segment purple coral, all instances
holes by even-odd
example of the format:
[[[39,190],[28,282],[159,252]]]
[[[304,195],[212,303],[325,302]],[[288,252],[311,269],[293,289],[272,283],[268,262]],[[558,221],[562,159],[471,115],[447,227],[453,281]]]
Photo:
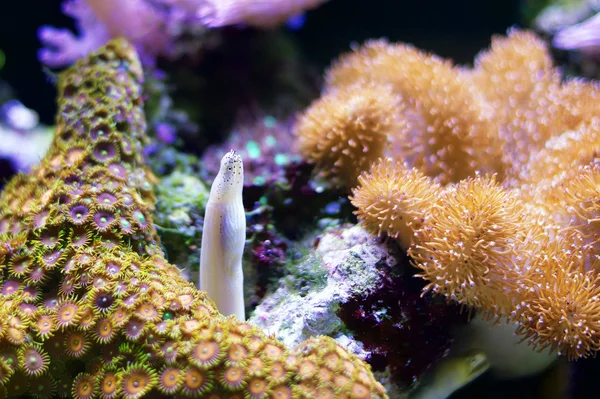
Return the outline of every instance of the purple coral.
[[[155,128],[156,130],[156,135],[158,139],[163,143],[167,144],[171,144],[175,142],[176,138],[176,132],[175,127],[167,123],[158,123]]]
[[[48,26],[41,27],[37,34],[43,46],[38,53],[38,57],[42,63],[50,67],[64,67],[105,44],[112,38],[124,37],[134,44],[144,64],[153,64],[157,57],[177,58],[183,54],[193,54],[200,46],[194,38],[190,43],[181,40],[183,36],[202,37],[208,28],[237,24],[244,24],[265,28],[274,27],[310,8],[313,8],[328,0],[63,0],[62,12],[75,20],[76,34],[67,29]]]
[[[50,26],[42,26],[38,32],[39,39],[45,47],[38,51],[38,57],[42,63],[51,67],[60,67],[65,66],[86,55],[107,42],[110,37],[106,28],[103,23],[96,18],[93,12],[84,0],[67,0],[62,4],[62,9],[64,14],[73,18],[76,20],[76,26],[79,36],[74,35],[73,33],[66,29],[55,28]]]
[[[112,38],[123,36],[133,43],[145,63],[152,64],[157,56],[174,57],[185,50],[175,45],[175,41],[182,33],[192,31],[197,33],[202,24],[197,16],[173,5],[174,1],[167,0],[65,0],[62,6],[63,13],[75,19],[77,35],[66,29],[47,26],[41,27],[38,34],[44,48],[39,50],[38,57],[43,64],[52,67],[62,67],[68,65],[108,42]]]
[[[218,27],[236,24],[245,24],[257,27],[266,28],[271,28],[279,25],[289,19],[307,10],[318,6],[328,0],[212,0],[208,0],[208,6],[203,8],[205,11],[204,18],[208,27]]]
[[[560,30],[553,38],[553,45],[558,48],[568,50],[578,50],[588,54],[598,54],[600,51],[600,12],[592,17],[580,23]]]

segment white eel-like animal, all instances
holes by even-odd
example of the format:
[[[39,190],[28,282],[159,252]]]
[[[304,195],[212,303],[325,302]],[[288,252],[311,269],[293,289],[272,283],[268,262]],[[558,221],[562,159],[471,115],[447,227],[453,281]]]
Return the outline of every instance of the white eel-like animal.
[[[239,320],[245,320],[245,309],[243,287],[242,255],[246,236],[246,221],[242,198],[243,180],[243,165],[241,156],[232,150],[222,158],[219,172],[212,184],[205,214],[200,259],[199,288],[207,293],[208,297],[214,301],[219,311],[225,315],[236,315]]]

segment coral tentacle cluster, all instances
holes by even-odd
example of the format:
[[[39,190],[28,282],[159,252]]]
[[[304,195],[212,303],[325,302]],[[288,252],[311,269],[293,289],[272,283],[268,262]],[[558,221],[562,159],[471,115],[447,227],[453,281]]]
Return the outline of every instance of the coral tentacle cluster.
[[[404,44],[391,44],[382,40],[369,42],[337,60],[326,74],[327,85],[320,99],[313,103],[296,125],[300,151],[322,172],[332,174],[353,189],[350,199],[357,208],[356,214],[370,232],[395,237],[411,256],[413,264],[429,282],[425,289],[478,309],[491,318],[499,317],[518,324],[517,332],[539,348],[549,347],[573,358],[592,355],[600,348],[600,205],[600,166],[597,155],[600,148],[598,99],[600,92],[598,83],[564,78],[554,66],[545,43],[531,32],[511,30],[506,37],[493,37],[491,48],[477,57],[473,68],[462,67]],[[370,148],[380,148],[377,154],[355,152],[351,128],[332,134],[331,126],[343,126],[345,115],[339,112],[325,113],[326,108],[339,110],[370,97],[370,85],[390,87],[399,106],[391,110],[386,104],[378,109],[362,108],[364,120],[383,113],[395,123],[386,131],[370,128],[360,134],[371,139]],[[351,98],[338,96],[337,92],[355,87]],[[352,162],[342,170],[331,168],[331,164]],[[359,176],[344,176],[349,171],[363,171]],[[314,114],[323,116],[319,122],[310,116]],[[336,148],[325,154],[322,148]],[[355,156],[342,158],[347,152]]]
[[[154,178],[140,154],[146,138],[141,89],[142,71],[133,47],[123,39],[112,41],[62,74],[58,86],[60,94],[56,136],[46,157],[29,174],[17,176],[6,187],[0,198],[0,396],[70,397],[78,399],[164,397],[297,398],[301,397],[386,398],[384,388],[374,380],[368,365],[326,337],[311,338],[292,350],[249,324],[219,314],[211,300],[182,277],[178,269],[165,261],[152,220]]]

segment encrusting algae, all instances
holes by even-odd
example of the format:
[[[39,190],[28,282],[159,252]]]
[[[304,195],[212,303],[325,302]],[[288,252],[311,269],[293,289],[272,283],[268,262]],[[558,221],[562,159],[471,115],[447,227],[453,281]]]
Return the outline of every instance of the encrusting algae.
[[[178,269],[165,261],[152,220],[154,178],[139,154],[146,138],[141,89],[142,71],[132,46],[120,38],[97,51],[61,75],[56,137],[46,157],[30,174],[18,176],[7,185],[0,200],[0,396],[70,397],[78,399],[99,398],[186,397],[223,398],[386,398],[384,388],[373,379],[369,366],[325,337],[311,338],[292,350],[249,324],[219,314],[211,300],[182,277]]]
[[[332,173],[352,191],[350,198],[363,225],[373,234],[385,234],[396,239],[408,252],[421,277],[428,281],[425,289],[476,309],[486,318],[514,323],[518,333],[540,350],[547,348],[573,358],[591,356],[600,349],[600,184],[600,114],[598,110],[600,87],[596,82],[564,78],[554,66],[545,43],[531,32],[511,29],[506,37],[493,37],[491,48],[477,57],[473,68],[459,66],[405,44],[371,41],[336,60],[326,75],[326,86],[321,99],[313,103],[296,125],[300,151],[321,173]],[[361,132],[363,151],[357,151],[352,131],[328,135],[329,127],[343,124],[343,112],[322,113],[320,107],[339,110],[359,102],[362,92],[354,88],[351,97],[340,98],[337,92],[366,85],[365,97],[370,99],[370,84],[391,88],[400,106],[390,113],[389,100],[379,109],[362,108],[364,121],[384,113],[395,124],[384,133],[378,128]],[[344,171],[329,167],[339,162],[345,165]],[[343,176],[350,171],[360,171],[360,176]],[[336,148],[325,156],[320,148]],[[312,114],[325,115],[317,124]],[[381,148],[376,154],[369,148]]]

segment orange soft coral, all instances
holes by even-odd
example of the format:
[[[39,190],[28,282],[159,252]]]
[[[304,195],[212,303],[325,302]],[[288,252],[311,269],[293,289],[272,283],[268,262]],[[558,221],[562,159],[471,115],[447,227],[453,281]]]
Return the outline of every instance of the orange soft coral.
[[[600,97],[600,91],[595,83],[574,80],[561,84],[561,75],[554,66],[546,44],[532,32],[511,29],[506,37],[497,36],[493,38],[490,50],[480,53],[475,62],[475,67],[470,73],[474,81],[486,100],[493,106],[498,135],[501,139],[505,149],[502,155],[504,164],[510,168],[509,174],[513,184],[518,184],[525,164],[531,161],[530,156],[543,149],[547,141],[568,131],[577,129],[583,118],[589,120],[594,116],[600,115],[593,105]],[[545,160],[545,165],[536,165],[540,170],[553,163]]]
[[[507,287],[506,277],[513,268],[514,259],[521,240],[521,227],[525,218],[524,209],[514,194],[509,193],[500,187],[493,178],[479,177],[463,180],[455,186],[446,188],[443,194],[436,202],[426,224],[417,233],[414,245],[408,250],[414,261],[414,265],[424,271],[420,275],[431,282],[424,289],[443,294],[469,305],[483,307],[493,307],[498,305]]]
[[[561,352],[571,358],[575,358],[593,353],[600,349],[600,277],[596,271],[586,271],[587,250],[569,246],[566,240],[553,240],[545,237],[537,248],[544,250],[531,254],[528,268],[521,275],[519,281],[519,300],[509,316],[519,325],[517,332],[541,349],[548,347]]]
[[[546,141],[543,148],[531,155],[529,162],[522,167],[519,176],[519,180],[520,184],[535,184],[548,183],[559,178],[567,172],[588,164],[596,159],[598,154],[600,139],[600,120],[595,119],[588,123],[582,124],[575,130],[566,130],[561,134]]]
[[[236,24],[246,24],[261,28],[273,28],[283,23],[290,18],[312,8],[315,8],[328,0],[207,0],[203,2],[198,0],[175,0],[175,2],[184,5],[188,3],[195,4],[200,4],[199,8],[206,11],[204,21],[209,27],[217,27]]]
[[[501,148],[492,134],[491,108],[483,101],[468,77],[450,62],[403,44],[391,44],[382,40],[369,42],[349,55],[345,55],[332,65],[326,76],[328,87],[345,87],[362,81],[391,84],[395,91],[402,96],[406,106],[397,111],[401,128],[391,138],[395,144],[396,151],[391,155],[406,161],[442,183],[455,182],[472,174],[476,171],[495,171],[502,174],[503,168],[494,161],[500,159]]]
[[[475,68],[470,73],[475,83],[494,110],[494,118],[497,122],[497,134],[502,140],[505,150],[502,154],[504,164],[510,169],[509,174],[518,172],[523,164],[528,161],[530,153],[541,148],[546,140],[563,131],[562,124],[557,124],[555,116],[560,110],[560,76],[554,67],[546,44],[533,33],[514,29],[509,31],[508,37],[497,36],[493,38],[490,50],[481,53],[475,60]]]
[[[372,169],[359,177],[351,199],[360,220],[371,232],[395,237],[412,255],[414,264],[429,283],[426,288],[484,312],[518,324],[520,332],[538,346],[548,346],[574,357],[591,355],[600,348],[600,329],[594,320],[598,320],[600,247],[598,226],[599,178],[597,155],[600,151],[600,116],[597,105],[600,94],[598,83],[564,79],[553,64],[546,45],[532,33],[513,29],[504,37],[494,38],[490,49],[477,57],[474,68],[459,68],[444,60],[404,44],[390,44],[383,40],[369,42],[337,60],[327,73],[325,94],[357,84],[390,85],[403,104],[396,114],[399,129],[389,134],[390,146],[385,155],[391,158],[374,162]],[[443,185],[432,192],[429,178]],[[323,136],[315,136],[315,141],[324,142]]]
[[[386,398],[385,391],[362,360],[342,349],[329,337],[315,337],[290,350],[252,325],[219,314],[211,300],[182,277],[179,270],[165,260],[151,216],[155,200],[152,191],[153,177],[142,158],[142,144],[146,139],[142,101],[142,70],[134,49],[125,40],[115,40],[61,74],[57,134],[45,159],[29,174],[19,176],[6,186],[0,199],[0,388],[15,396],[68,396],[77,399],[100,398],[241,397],[311,397],[319,395],[355,398]]]
[[[307,109],[295,126],[299,150],[309,161],[316,164],[317,168],[324,176],[332,178],[348,187],[355,187],[358,174],[368,170],[373,162],[383,155],[388,142],[388,137],[399,129],[396,115],[402,108],[400,98],[385,85],[368,84],[364,85],[354,85],[327,92]]]
[[[374,164],[369,172],[359,176],[359,186],[353,190],[352,203],[357,209],[356,214],[370,233],[380,235],[384,233],[397,239],[404,248],[408,248],[416,231],[423,227],[425,220],[431,212],[434,203],[440,191],[439,185],[433,182],[416,169],[410,169],[400,163],[387,158],[383,158]]]
[[[600,166],[596,160],[589,165],[578,168],[573,168],[571,173],[567,174],[561,181],[549,190],[549,198],[545,199],[549,206],[555,205],[552,214],[557,223],[574,230],[581,238],[587,247],[597,247],[600,243]],[[591,269],[598,262],[594,262],[587,265],[587,270]],[[594,257],[598,258],[597,250]]]

